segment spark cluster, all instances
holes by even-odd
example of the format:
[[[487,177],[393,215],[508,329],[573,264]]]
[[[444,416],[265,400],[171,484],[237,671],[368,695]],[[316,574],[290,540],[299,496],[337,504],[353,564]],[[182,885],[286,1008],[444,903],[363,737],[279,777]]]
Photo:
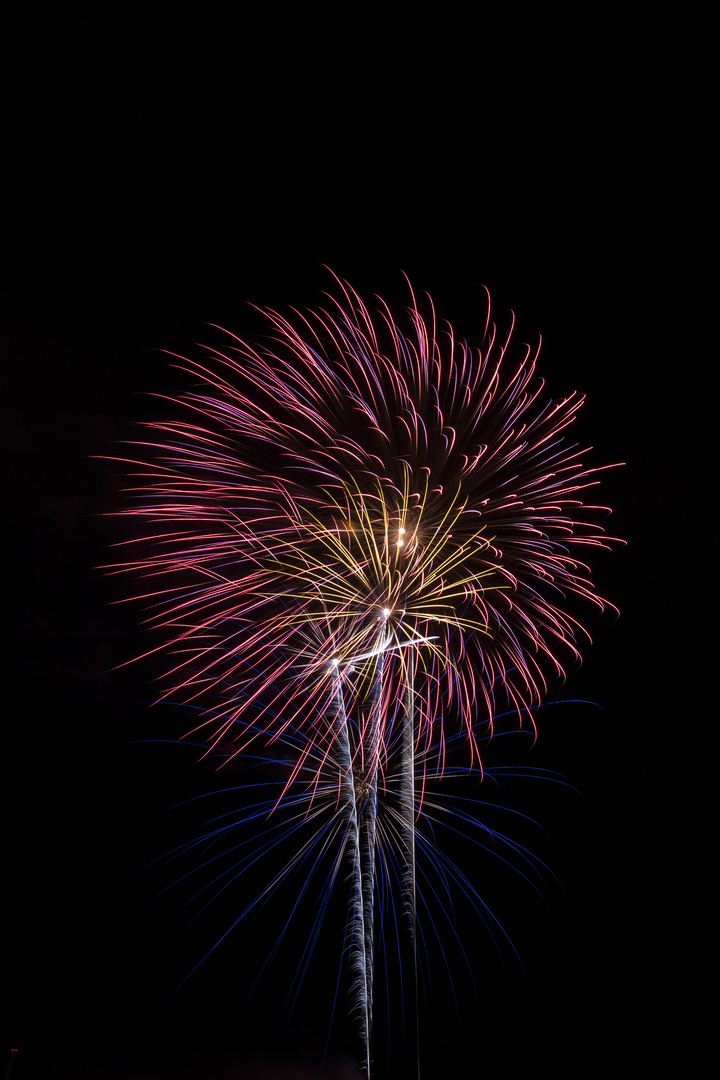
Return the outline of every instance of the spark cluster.
[[[429,297],[419,305],[411,288],[409,307],[397,318],[381,299],[372,310],[348,284],[336,278],[338,297],[310,312],[263,310],[270,331],[263,343],[250,343],[222,330],[223,345],[177,361],[197,384],[173,403],[182,418],[152,423],[134,472],[133,504],[125,511],[141,521],[141,537],[115,569],[142,574],[147,624],[161,629],[168,662],[164,694],[193,703],[202,710],[192,734],[207,746],[242,753],[302,726],[316,763],[334,755],[334,701],[341,681],[345,711],[352,720],[354,766],[369,754],[368,774],[388,768],[387,754],[412,685],[416,754],[434,750],[441,765],[447,733],[465,729],[472,763],[479,764],[477,732],[491,730],[499,690],[525,721],[553,678],[563,677],[566,660],[579,657],[583,629],[574,616],[575,596],[603,609],[580,553],[609,542],[596,520],[604,508],[582,503],[600,470],[583,465],[584,452],[566,438],[584,399],[576,393],[554,402],[535,373],[539,347],[513,346],[513,326],[500,335],[488,316],[480,349],[458,338],[449,323],[440,329]],[[303,775],[311,758],[302,753],[292,777]]]

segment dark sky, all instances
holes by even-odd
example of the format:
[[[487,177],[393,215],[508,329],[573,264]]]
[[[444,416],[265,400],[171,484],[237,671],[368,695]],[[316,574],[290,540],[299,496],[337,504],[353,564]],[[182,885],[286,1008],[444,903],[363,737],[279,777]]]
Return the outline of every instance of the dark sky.
[[[608,475],[603,498],[617,509],[610,529],[630,543],[598,563],[599,588],[623,610],[619,621],[588,616],[596,642],[559,696],[589,698],[602,706],[549,718],[529,763],[563,773],[578,793],[527,793],[525,808],[549,830],[537,845],[563,886],[549,884],[546,906],[500,882],[497,903],[526,968],[499,963],[476,926],[465,929],[477,987],[459,980],[457,1016],[444,986],[423,1017],[424,1077],[647,1075],[676,1054],[693,1055],[704,947],[696,772],[704,757],[708,716],[697,688],[703,647],[690,648],[695,550],[676,537],[703,463],[690,394],[684,394],[689,297],[682,287],[697,276],[689,193],[676,182],[678,153],[687,161],[691,142],[668,72],[646,59],[639,82],[632,34],[607,37],[602,48],[568,55],[503,37],[464,47],[464,27],[451,28],[452,54],[436,36],[396,50],[387,38],[353,55],[319,46],[307,26],[242,30],[229,42],[221,26],[114,23],[19,26],[7,104],[2,293],[7,595],[7,884],[11,897],[2,1052],[20,1046],[12,1077],[311,1077],[325,1029],[318,974],[278,1050],[283,967],[243,1013],[239,1009],[260,938],[234,936],[222,958],[168,1003],[199,945],[169,904],[150,900],[169,879],[142,872],[143,865],[183,838],[184,825],[162,811],[212,781],[177,749],[139,746],[133,740],[157,736],[169,718],[147,709],[153,693],[143,668],[112,669],[138,650],[133,612],[113,606],[118,584],[98,571],[118,528],[104,515],[117,505],[117,470],[95,456],[112,454],[133,420],[152,411],[146,392],[172,392],[176,379],[160,349],[187,351],[215,322],[246,335],[259,325],[247,304],[312,306],[329,283],[326,264],[362,291],[404,303],[403,271],[471,341],[483,328],[482,284],[490,289],[499,321],[515,310],[520,338],[544,337],[540,368],[555,396],[577,388],[589,396],[578,430],[599,462],[628,462]],[[354,1076],[340,1029],[327,1075]],[[698,522],[699,562],[710,554]]]

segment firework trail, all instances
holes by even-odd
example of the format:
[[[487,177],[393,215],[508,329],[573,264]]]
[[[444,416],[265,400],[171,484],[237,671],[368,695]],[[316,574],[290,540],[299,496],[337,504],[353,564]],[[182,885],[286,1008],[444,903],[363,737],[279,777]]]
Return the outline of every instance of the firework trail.
[[[336,278],[339,297],[308,313],[264,311],[270,332],[264,344],[250,344],[226,333],[223,349],[204,349],[200,359],[177,359],[198,385],[178,401],[182,418],[151,425],[128,513],[143,520],[142,538],[116,569],[144,574],[148,625],[161,630],[168,662],[164,695],[197,707],[199,720],[187,735],[203,743],[208,754],[263,756],[283,742],[293,745],[294,762],[273,806],[301,801],[306,815],[331,800],[339,845],[332,881],[349,864],[353,897],[347,932],[350,992],[370,1073],[376,876],[383,843],[393,842],[414,964],[416,944],[416,823],[423,810],[428,778],[443,776],[449,741],[464,733],[469,768],[481,769],[480,744],[492,731],[499,700],[510,702],[521,724],[530,725],[550,679],[563,677],[566,658],[577,659],[583,630],[569,609],[575,596],[603,609],[580,554],[609,542],[595,520],[603,507],[582,504],[599,471],[582,464],[583,452],[565,438],[584,399],[576,393],[553,403],[535,373],[538,350],[510,351],[512,327],[501,337],[488,317],[481,350],[457,339],[449,324],[439,330],[429,298],[422,312],[411,289],[409,309],[397,320],[383,300],[371,311],[350,286]],[[391,829],[380,827],[378,804],[395,799]]]

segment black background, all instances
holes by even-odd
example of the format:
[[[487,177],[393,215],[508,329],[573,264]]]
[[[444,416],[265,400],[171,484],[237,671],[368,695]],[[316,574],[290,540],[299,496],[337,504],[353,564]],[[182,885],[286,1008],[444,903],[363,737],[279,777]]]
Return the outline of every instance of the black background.
[[[578,388],[589,396],[577,430],[598,463],[627,462],[606,475],[603,499],[616,509],[609,530],[630,543],[598,561],[599,591],[620,605],[621,619],[587,616],[596,643],[558,696],[587,698],[602,705],[549,718],[528,763],[561,771],[580,794],[528,794],[526,807],[549,831],[537,844],[564,887],[549,886],[546,907],[501,884],[498,907],[526,967],[498,962],[479,927],[464,928],[477,989],[460,980],[457,1013],[444,986],[422,1016],[423,1077],[648,1075],[662,1064],[693,1076],[701,1050],[704,962],[702,797],[709,789],[697,780],[711,720],[701,691],[708,618],[704,567],[711,558],[699,406],[710,392],[708,348],[693,345],[704,275],[703,162],[696,148],[698,78],[682,79],[662,27],[533,25],[451,23],[392,32],[381,17],[347,11],[347,28],[274,16],[215,23],[209,15],[136,20],[119,14],[19,23],[8,48],[3,215],[3,391],[6,629],[7,871],[5,1052],[19,1046],[12,1077],[312,1077],[327,1026],[313,978],[281,1048],[272,987],[240,1012],[244,972],[258,942],[236,934],[215,964],[168,1003],[196,954],[171,906],[150,902],[160,883],[141,868],[179,838],[163,809],[209,782],[182,751],[133,744],[164,730],[143,666],[113,669],[139,650],[134,612],[114,605],[119,585],[97,570],[119,533],[107,513],[118,505],[118,469],[102,461],[153,407],[146,392],[173,392],[178,381],[161,349],[188,351],[214,322],[247,336],[259,325],[247,304],[313,306],[330,283],[327,265],[362,292],[405,303],[404,270],[462,337],[481,337],[486,284],[500,324],[515,310],[521,340],[544,339],[540,367],[553,396]],[[340,1026],[326,1075],[354,1077]],[[398,1055],[389,1066],[378,1052],[378,1076],[401,1074]]]

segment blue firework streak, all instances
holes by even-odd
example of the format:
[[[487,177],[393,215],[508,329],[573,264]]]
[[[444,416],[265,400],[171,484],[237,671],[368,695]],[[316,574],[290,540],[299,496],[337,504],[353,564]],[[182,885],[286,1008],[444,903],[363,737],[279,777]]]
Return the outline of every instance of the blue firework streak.
[[[165,891],[184,896],[178,915],[216,924],[215,906],[227,921],[186,978],[192,978],[215,951],[241,939],[256,919],[269,910],[277,930],[267,941],[267,957],[253,984],[270,972],[276,959],[283,970],[292,955],[295,976],[284,980],[285,1013],[289,1019],[319,942],[337,958],[335,986],[353,985],[353,965],[362,951],[354,947],[354,937],[363,930],[353,920],[362,907],[362,886],[347,805],[337,794],[345,762],[327,756],[313,768],[314,746],[308,748],[307,773],[287,782],[306,737],[301,727],[288,732],[262,755],[244,757],[242,782],[189,800],[190,804],[218,803],[218,811],[196,828],[192,836],[157,862],[164,869],[179,867]],[[478,799],[479,774],[445,762],[441,771],[431,752],[416,758],[412,810],[415,878],[411,895],[405,893],[408,833],[403,770],[388,774],[377,792],[374,965],[379,972],[390,1030],[403,1027],[403,1012],[414,1009],[415,980],[407,964],[417,950],[420,983],[428,1000],[442,971],[454,994],[454,957],[472,977],[472,955],[467,955],[463,937],[468,928],[482,924],[501,954],[516,953],[507,929],[483,895],[478,882],[491,875],[497,881],[516,874],[528,888],[540,894],[551,872],[516,833],[540,828],[530,818],[499,801],[498,790],[510,776],[564,784],[557,774],[521,766],[488,767],[483,776],[484,799]],[[347,906],[344,949],[327,935],[337,930],[337,904]],[[522,738],[522,732],[496,733],[495,742]],[[234,754],[230,745],[215,752],[221,761]],[[326,926],[327,913],[335,903],[335,918]],[[457,855],[458,839],[465,853],[462,862]],[[356,1015],[364,997],[355,998]],[[356,976],[364,982],[364,967]]]

